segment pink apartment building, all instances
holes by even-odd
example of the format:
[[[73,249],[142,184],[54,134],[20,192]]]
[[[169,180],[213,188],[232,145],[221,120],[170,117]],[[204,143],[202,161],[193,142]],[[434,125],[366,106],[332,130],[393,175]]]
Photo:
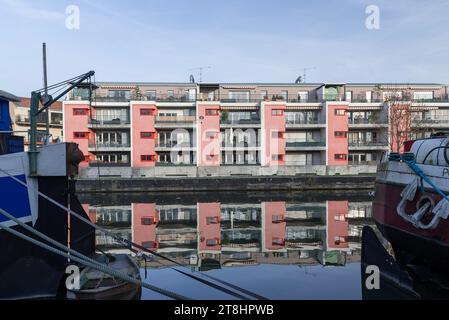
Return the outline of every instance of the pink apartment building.
[[[74,89],[63,103],[64,140],[78,143],[85,156],[84,165],[147,167],[186,165],[202,167],[232,165],[288,166],[325,165],[333,166],[348,165],[376,164],[384,153],[390,149],[390,134],[388,97],[397,96],[410,106],[413,116],[409,133],[416,137],[429,136],[434,132],[449,129],[449,105],[447,86],[440,84],[380,84],[358,83],[347,84],[217,83],[99,83],[91,101],[87,99],[88,95],[84,88]]]

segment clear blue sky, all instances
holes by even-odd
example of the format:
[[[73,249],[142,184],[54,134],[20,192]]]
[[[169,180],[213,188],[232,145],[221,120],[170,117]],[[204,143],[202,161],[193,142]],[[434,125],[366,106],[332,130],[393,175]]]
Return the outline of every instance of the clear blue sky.
[[[41,59],[41,43],[45,41],[48,47],[49,81],[53,83],[85,72],[91,69],[96,70],[96,81],[188,81],[189,74],[197,72],[189,69],[199,66],[212,66],[204,74],[203,81],[236,82],[293,82],[304,67],[313,66],[317,68],[307,73],[307,82],[434,82],[449,83],[449,1],[445,0],[316,0],[312,1],[288,0],[223,0],[219,1],[195,0],[132,0],[124,1],[102,0],[0,0],[0,31],[2,46],[0,53],[0,88],[18,95],[28,95],[31,90],[41,87],[42,82]],[[71,4],[79,5],[81,15],[80,30],[68,30],[65,26],[65,7]],[[380,8],[380,30],[368,30],[365,26],[365,8],[372,3]]]

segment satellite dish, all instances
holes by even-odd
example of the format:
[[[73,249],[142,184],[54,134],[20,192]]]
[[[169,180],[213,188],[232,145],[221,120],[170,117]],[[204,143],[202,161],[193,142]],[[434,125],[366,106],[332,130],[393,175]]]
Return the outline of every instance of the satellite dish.
[[[302,76],[297,76],[299,77],[295,80],[295,84],[298,84],[303,82]]]
[[[191,73],[189,80],[191,83],[195,83],[195,80],[193,75]]]

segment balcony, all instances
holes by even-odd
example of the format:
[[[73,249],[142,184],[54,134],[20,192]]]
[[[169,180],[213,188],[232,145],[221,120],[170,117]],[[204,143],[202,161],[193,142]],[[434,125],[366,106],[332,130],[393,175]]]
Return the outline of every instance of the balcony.
[[[348,144],[349,148],[355,150],[384,150],[389,148],[388,143],[384,142],[368,141],[355,141],[351,142],[351,140]]]
[[[249,143],[246,141],[242,142],[238,142],[234,141],[233,142],[229,141],[222,141],[221,144],[222,151],[238,150],[247,151],[255,151],[260,150],[261,146],[260,147],[260,142],[256,140],[254,143]]]
[[[121,161],[107,162],[99,160],[91,160],[89,163],[90,166],[99,167],[123,167],[130,166],[130,162],[128,161]]]
[[[321,102],[315,97],[301,97],[294,95],[291,96],[283,94],[275,94],[266,96],[259,93],[235,94],[230,95],[229,92],[227,93],[220,94],[218,99],[223,103],[259,103],[263,101],[283,101],[289,103],[314,103]]]
[[[93,152],[108,151],[130,151],[130,143],[105,143],[101,142],[89,141],[88,146],[89,151]]]
[[[381,97],[375,96],[377,97],[372,97],[371,99],[367,99],[365,94],[361,95],[359,95],[351,98],[348,102],[353,103],[383,103],[384,101],[385,100]]]
[[[180,150],[193,151],[193,146],[188,142],[168,141],[164,142],[158,142],[155,147],[157,150],[162,151],[171,151]]]
[[[157,162],[154,164],[158,167],[181,167],[179,166],[185,167],[192,166],[196,166],[196,164],[192,163],[182,163],[164,162]]]
[[[156,116],[155,119],[155,127],[161,127],[176,128],[184,126],[187,127],[192,127],[196,120],[196,116],[188,115],[190,116]]]
[[[353,127],[377,127],[388,126],[388,124],[386,120],[379,120],[379,117],[374,117],[372,118],[353,118],[355,119],[349,118],[348,120],[348,124]]]
[[[322,96],[322,100],[323,102],[328,101],[346,101],[346,96],[341,94],[325,94]]]
[[[289,117],[289,114],[292,114],[290,113],[286,113],[287,117],[286,118],[286,127],[288,128],[309,127],[314,127],[318,128],[327,126],[326,125],[326,124],[317,117],[315,118],[295,117]]]
[[[220,125],[226,127],[238,126],[239,127],[256,127],[260,126],[261,122],[260,118],[253,118],[251,119],[224,119],[220,120]]]
[[[325,141],[310,139],[306,140],[298,139],[287,139],[286,142],[286,148],[288,149],[292,149],[313,148],[322,148],[326,146],[326,145]]]
[[[29,125],[30,124],[30,120],[28,116],[17,115],[15,118],[15,122],[19,124]],[[61,127],[63,126],[63,121],[61,120],[57,120],[51,119],[50,122],[50,126]],[[37,120],[38,127],[39,126],[44,126],[46,125],[46,121],[40,117]]]
[[[97,128],[102,127],[106,128],[121,127],[127,128],[130,124],[129,116],[125,116],[121,118],[116,118],[112,119],[109,117],[100,117],[98,116],[94,118],[89,118],[88,127],[93,128]]]
[[[149,95],[145,96],[140,100],[146,100],[160,102],[194,102],[197,100],[196,95],[184,94],[161,94],[157,95]]]
[[[449,117],[443,117],[435,118],[431,117],[431,118],[422,119],[416,118],[412,120],[412,126],[417,127],[427,127],[425,126],[434,127],[449,127]]]
[[[166,102],[196,102],[196,95],[184,94],[168,94],[146,95],[136,95],[132,94],[127,96],[101,96],[97,95],[92,98],[92,102],[120,102],[125,103],[131,101],[145,101]]]

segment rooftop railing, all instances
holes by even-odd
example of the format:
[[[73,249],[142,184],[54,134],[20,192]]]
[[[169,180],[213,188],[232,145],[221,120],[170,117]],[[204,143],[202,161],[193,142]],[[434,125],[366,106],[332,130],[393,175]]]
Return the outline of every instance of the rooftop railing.
[[[194,146],[189,142],[168,141],[163,141],[165,142],[157,142],[155,147],[164,148],[190,148]]]
[[[351,124],[385,124],[388,122],[385,120],[379,120],[379,118],[352,118],[354,119],[349,118],[348,123]]]
[[[130,124],[130,120],[128,116],[124,117],[119,117],[115,118],[107,117],[95,116],[97,117],[89,118],[89,124],[94,125],[125,125]]]
[[[193,163],[182,163],[164,162],[156,162],[155,165],[159,167],[164,167],[181,166],[195,166],[195,164]]]
[[[352,147],[365,146],[388,146],[388,144],[387,142],[371,141],[351,141],[347,144]]]
[[[323,147],[326,145],[325,141],[318,140],[312,139],[302,140],[304,139],[287,139],[286,142],[286,147],[288,148],[309,147]]]
[[[254,118],[252,119],[224,119],[220,120],[220,123],[223,124],[238,124],[242,125],[247,124],[260,124],[261,122],[260,118]]]
[[[291,118],[287,117],[286,120],[286,124],[295,124],[302,125],[317,124],[321,124],[325,122],[319,120],[316,118],[310,118],[306,119],[302,118]]]
[[[368,99],[364,94],[351,97],[347,99],[346,94],[326,94],[318,96],[314,93],[307,96],[299,96],[293,93],[289,94],[271,94],[265,95],[261,93],[236,93],[224,92],[214,96],[211,100],[220,101],[224,103],[258,103],[262,101],[284,101],[290,103],[310,103],[326,101],[342,101],[366,103],[381,103],[389,99],[380,95],[376,95]],[[186,93],[142,94],[137,95],[136,94],[111,96],[98,94],[93,93],[92,101],[101,102],[127,102],[135,100],[140,101],[173,102],[194,102],[198,100],[202,100],[200,95]],[[430,98],[406,94],[393,99],[400,101],[429,102],[449,102],[449,95],[445,94],[437,94]],[[90,98],[83,96],[72,96],[68,96],[70,100],[87,100]],[[210,100],[205,96],[203,100]]]
[[[22,123],[26,124],[30,123],[30,118],[27,116],[17,115],[15,118],[16,123]],[[50,125],[62,126],[63,124],[62,118],[61,120],[50,119]],[[46,122],[45,119],[40,118],[40,120],[38,117],[37,123],[40,125],[45,125]]]
[[[192,115],[184,116],[180,116],[182,115],[178,116],[156,116],[155,121],[157,123],[191,123],[195,122],[196,118],[196,117]]]
[[[88,146],[91,148],[128,148],[130,147],[130,143],[119,143],[107,142],[89,141]]]
[[[420,119],[418,118],[412,119],[412,123],[415,124],[449,124],[449,117],[442,117],[436,118],[432,117],[430,118]]]

